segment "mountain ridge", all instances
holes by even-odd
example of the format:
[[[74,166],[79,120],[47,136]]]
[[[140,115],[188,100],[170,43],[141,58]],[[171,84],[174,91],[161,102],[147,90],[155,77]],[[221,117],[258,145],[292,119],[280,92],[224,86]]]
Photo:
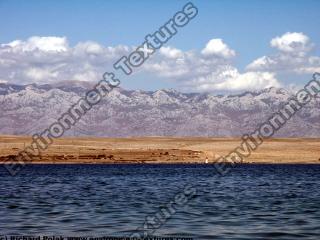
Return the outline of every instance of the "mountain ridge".
[[[183,93],[173,89],[162,89],[154,91],[134,90],[126,90],[118,87],[108,94],[98,105],[93,107],[76,125],[73,129],[66,132],[66,136],[94,136],[117,137],[140,136],[181,136],[226,137],[239,136],[254,131],[257,126],[267,120],[273,113],[278,111],[294,93],[283,88],[269,88],[256,91],[247,91],[242,93],[230,95],[215,95],[208,93]],[[73,104],[91,88],[91,83],[71,81],[52,84],[32,84],[24,85],[0,83],[0,102],[1,106],[0,121],[0,134],[30,135],[41,132],[60,117]],[[297,113],[275,136],[284,137],[320,137],[320,100],[318,96]]]

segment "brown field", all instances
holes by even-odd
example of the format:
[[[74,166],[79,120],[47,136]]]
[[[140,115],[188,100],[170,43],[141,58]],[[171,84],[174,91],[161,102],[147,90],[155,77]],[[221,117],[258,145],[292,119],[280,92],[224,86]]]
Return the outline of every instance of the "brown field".
[[[204,163],[207,158],[209,163],[213,162],[220,156],[224,156],[241,144],[241,139],[237,138],[198,138],[192,137],[180,138],[158,137],[124,138],[98,138],[80,137],[78,138],[68,138],[56,139],[52,145],[46,150],[41,153],[40,157],[34,157],[31,163],[171,163]],[[277,138],[265,141],[252,155],[244,160],[244,163],[320,163],[320,139],[290,138]],[[29,146],[32,137],[10,136],[0,136],[0,163],[15,161],[15,157],[19,151],[24,149],[24,146]]]

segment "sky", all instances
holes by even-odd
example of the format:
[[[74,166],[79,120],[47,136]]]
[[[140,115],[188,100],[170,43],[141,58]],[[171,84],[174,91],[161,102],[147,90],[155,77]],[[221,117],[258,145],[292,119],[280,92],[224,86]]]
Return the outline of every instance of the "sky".
[[[320,38],[319,34],[320,18],[320,1],[314,0],[240,0],[236,1],[226,0],[214,1],[196,0],[191,2],[198,8],[198,14],[158,51],[130,76],[121,76],[122,88],[152,90],[163,88],[174,88],[188,92],[235,92],[272,87],[296,88],[310,80],[313,72],[320,71]],[[189,1],[175,0],[152,1],[108,0],[66,1],[48,0],[44,1],[36,0],[21,1],[15,0],[0,0],[0,82],[4,82],[24,84],[35,83],[41,84],[66,80],[99,81],[104,71],[113,70],[112,65],[123,55],[127,55],[143,42],[146,35],[153,33],[184,7]]]

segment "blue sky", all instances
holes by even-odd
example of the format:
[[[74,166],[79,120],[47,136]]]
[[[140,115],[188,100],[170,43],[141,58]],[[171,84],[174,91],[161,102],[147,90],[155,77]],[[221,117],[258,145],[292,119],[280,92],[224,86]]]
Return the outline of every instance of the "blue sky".
[[[24,41],[33,36],[43,37],[47,36],[66,37],[70,47],[74,46],[80,42],[92,41],[104,46],[116,46],[121,45],[136,46],[143,42],[144,36],[155,31],[184,6],[189,1],[105,1],[101,0],[75,1],[71,0],[67,1],[37,1],[33,0],[25,1],[18,1],[0,0],[0,43],[5,44],[18,39]],[[211,39],[222,39],[224,44],[235,51],[236,55],[232,60],[232,66],[242,74],[246,71],[246,67],[255,60],[264,56],[271,56],[279,54],[279,47],[270,47],[270,41],[287,33],[302,33],[309,38],[308,44],[312,45],[312,50],[307,51],[309,56],[319,56],[320,50],[320,38],[319,33],[320,19],[319,15],[320,1],[312,0],[275,0],[263,1],[245,0],[233,1],[229,0],[219,1],[204,1],[192,1],[199,11],[198,15],[167,44],[182,51],[201,51]],[[181,79],[171,79],[152,72],[142,72],[124,79],[124,87],[133,88],[153,89],[165,87],[176,87],[183,86]],[[292,84],[300,85],[310,73],[306,71],[299,74],[287,70],[296,67],[296,62],[293,66],[285,66],[283,71],[265,67],[263,71],[275,73],[275,77],[282,86],[288,86]],[[11,72],[6,69],[0,78],[6,80],[5,75]],[[312,69],[317,69],[317,63],[312,65]],[[258,72],[262,69],[253,69]]]

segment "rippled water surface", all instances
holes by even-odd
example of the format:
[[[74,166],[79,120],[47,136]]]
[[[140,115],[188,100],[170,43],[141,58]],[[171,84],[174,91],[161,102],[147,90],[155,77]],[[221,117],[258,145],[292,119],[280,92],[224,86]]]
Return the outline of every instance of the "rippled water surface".
[[[155,235],[165,236],[170,235],[190,236],[196,239],[320,239],[320,165],[244,165],[238,166],[225,176],[218,176],[213,167],[205,165],[60,165],[34,165],[26,167],[17,177],[10,177],[1,165],[0,167],[0,234],[52,234],[98,236],[105,235],[122,235],[129,236],[136,228],[141,226],[147,216],[153,216],[161,207],[173,200],[176,194],[182,191],[187,184],[193,185],[197,191],[187,204],[178,208],[169,220],[156,231]]]

